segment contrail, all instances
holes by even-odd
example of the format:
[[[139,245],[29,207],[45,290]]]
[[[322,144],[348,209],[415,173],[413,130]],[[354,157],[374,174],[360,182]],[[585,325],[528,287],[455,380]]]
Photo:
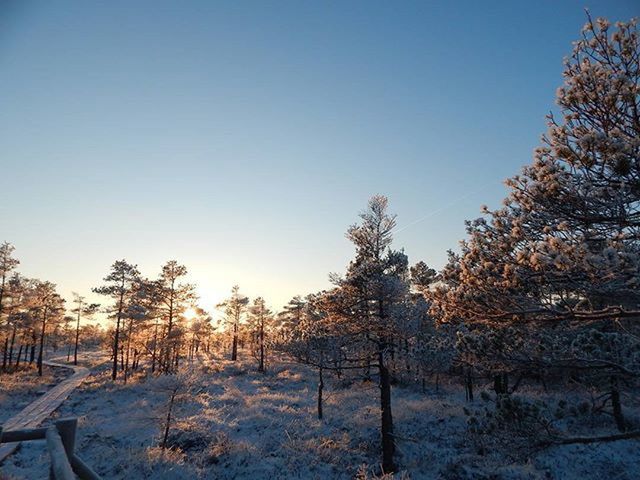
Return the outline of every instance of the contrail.
[[[494,183],[493,182],[486,184],[480,188],[457,198],[450,203],[446,204],[422,217],[399,228],[394,229],[392,233],[397,233],[402,231],[433,216],[438,214],[456,204],[472,196],[485,190]]]

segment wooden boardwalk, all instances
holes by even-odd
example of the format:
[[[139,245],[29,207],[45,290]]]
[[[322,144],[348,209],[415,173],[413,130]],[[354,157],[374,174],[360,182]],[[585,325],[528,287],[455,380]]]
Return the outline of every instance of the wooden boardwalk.
[[[90,370],[84,367],[45,361],[44,364],[54,367],[73,369],[74,372],[72,376],[64,380],[31,403],[20,412],[6,421],[2,426],[4,430],[14,430],[38,427],[43,421],[51,415],[73,391],[76,387],[80,385],[86,378],[90,374]],[[0,447],[0,464],[19,447],[19,443],[13,443],[9,444],[2,444]]]

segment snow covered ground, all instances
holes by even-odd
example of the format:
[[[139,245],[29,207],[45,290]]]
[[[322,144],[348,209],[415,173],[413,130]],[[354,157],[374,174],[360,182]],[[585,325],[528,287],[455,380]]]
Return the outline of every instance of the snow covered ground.
[[[159,445],[172,380],[162,377],[151,379],[136,376],[126,384],[110,382],[108,365],[104,365],[64,403],[56,415],[60,417],[77,416],[79,420],[78,454],[105,478],[251,478],[302,478],[306,479],[351,478],[372,478],[378,463],[379,434],[378,391],[376,384],[359,380],[328,380],[326,389],[325,420],[316,419],[316,374],[307,367],[279,361],[272,364],[266,374],[257,373],[254,360],[247,358],[234,364],[216,356],[193,364],[198,374],[180,378],[184,387],[176,398],[175,421],[169,435],[170,451],[162,452]],[[395,387],[393,393],[394,420],[398,451],[397,459],[403,471],[395,478],[494,479],[636,479],[640,470],[640,441],[623,441],[605,444],[575,445],[543,449],[528,458],[502,450],[479,452],[469,433],[463,408],[481,408],[485,402],[479,398],[470,406],[465,400],[461,386],[444,384],[438,393],[410,387]],[[42,478],[47,476],[48,459],[42,442],[29,442],[0,468],[3,478]]]

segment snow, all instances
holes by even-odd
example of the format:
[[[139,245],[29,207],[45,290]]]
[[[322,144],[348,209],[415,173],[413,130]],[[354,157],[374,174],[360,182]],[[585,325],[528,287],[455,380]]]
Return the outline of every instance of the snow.
[[[379,435],[378,386],[355,378],[332,379],[327,382],[324,421],[316,419],[316,379],[314,370],[280,359],[273,362],[264,375],[257,372],[255,362],[242,350],[241,357],[235,364],[218,356],[197,359],[191,367],[197,373],[183,398],[177,401],[169,442],[175,448],[163,452],[158,446],[167,400],[163,377],[150,379],[141,375],[132,377],[127,385],[110,382],[108,361],[73,393],[54,416],[79,418],[77,453],[104,478],[285,478],[324,479],[373,478],[378,464]],[[394,423],[397,440],[397,460],[403,470],[395,478],[433,479],[486,478],[510,479],[635,478],[640,468],[640,449],[637,441],[556,447],[543,450],[528,458],[513,456],[498,450],[479,456],[468,432],[463,389],[458,385],[444,383],[437,391],[395,386],[393,390]],[[48,458],[42,442],[28,442],[2,466],[1,473],[10,479],[39,478],[47,476]],[[532,387],[524,393],[532,397],[538,395]],[[482,406],[484,400],[478,399],[470,408]]]

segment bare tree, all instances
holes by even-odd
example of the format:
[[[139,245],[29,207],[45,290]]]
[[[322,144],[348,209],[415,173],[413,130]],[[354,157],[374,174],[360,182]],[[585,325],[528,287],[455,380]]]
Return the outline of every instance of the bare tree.
[[[72,311],[76,316],[76,327],[75,331],[73,361],[74,365],[77,365],[80,334],[80,323],[82,317],[91,318],[99,309],[100,305],[95,303],[87,304],[85,299],[86,298],[73,291],[73,303],[76,305]]]

